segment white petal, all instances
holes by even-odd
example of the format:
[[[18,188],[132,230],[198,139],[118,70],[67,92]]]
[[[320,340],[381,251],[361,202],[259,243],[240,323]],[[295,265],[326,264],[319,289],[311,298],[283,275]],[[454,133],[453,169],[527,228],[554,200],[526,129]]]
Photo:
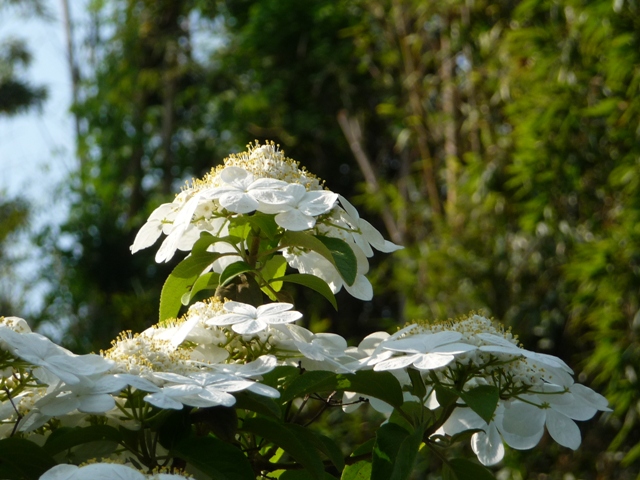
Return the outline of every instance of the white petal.
[[[538,444],[544,432],[544,423],[546,416],[544,411],[534,406],[515,401],[513,402],[506,402],[503,415],[496,415],[496,424],[505,442],[514,449],[523,450],[527,450],[532,448]]]
[[[405,355],[392,358],[378,363],[374,366],[374,370],[376,371],[393,370],[403,368],[411,364],[416,360],[420,358],[420,354],[415,354],[413,355]]]
[[[345,283],[344,286],[347,291],[354,297],[360,300],[367,301],[371,300],[373,297],[373,289],[371,284],[369,280],[362,274],[358,274],[355,279],[354,284],[350,286]]]
[[[573,384],[570,388],[571,392],[578,398],[582,401],[590,405],[599,410],[604,411],[610,411],[612,410],[608,407],[609,403],[607,399],[603,396],[589,388],[580,384]]]
[[[50,399],[38,406],[40,411],[44,414],[52,417],[64,415],[71,412],[77,408],[80,403],[77,396],[70,394],[60,396]]]
[[[40,476],[39,480],[70,480],[74,479],[75,473],[79,470],[79,466],[64,464],[60,464],[53,467],[46,472]]]
[[[315,218],[304,214],[298,210],[291,210],[277,214],[275,218],[276,223],[283,228],[290,231],[303,231],[312,228],[316,222]]]
[[[180,410],[183,408],[183,404],[163,394],[163,392],[159,392],[147,395],[144,398],[145,401],[159,408],[164,409],[171,409]]]
[[[260,316],[260,320],[269,324],[275,324],[290,323],[302,318],[302,313],[295,311],[290,311],[288,312],[284,312],[268,315]]]
[[[272,398],[279,398],[280,394],[278,390],[272,387],[262,384],[256,382],[246,389],[254,393]]]
[[[455,355],[445,354],[423,354],[420,359],[419,359],[412,364],[418,369],[421,370],[430,370],[440,368],[445,366],[452,362],[455,358]]]
[[[299,208],[303,213],[314,217],[328,212],[334,206],[338,196],[337,194],[327,191],[310,191],[305,194],[300,203]]]
[[[225,392],[214,390],[205,390],[198,396],[212,404],[210,406],[220,405],[229,407],[234,405],[236,403],[236,399],[232,395]],[[196,406],[201,406],[199,405],[194,405],[192,402],[186,403],[189,405]]]
[[[208,325],[215,325],[220,326],[231,325],[251,320],[255,320],[255,318],[240,314],[232,313],[228,314],[219,315],[207,320],[205,323]]]
[[[353,221],[357,222],[360,218],[359,214],[357,210],[346,198],[341,195],[339,195],[339,200],[341,204],[346,212],[351,218]]]
[[[129,385],[137,389],[148,392],[156,392],[160,391],[160,388],[148,380],[134,375],[128,374],[116,374],[116,377],[122,378]]]
[[[229,211],[236,213],[247,213],[255,211],[259,206],[258,202],[245,192],[229,192],[220,196],[219,201],[220,205]]]
[[[551,409],[547,411],[546,422],[546,426],[551,436],[558,444],[575,450],[580,446],[581,440],[581,436],[580,431],[575,422],[566,416]]]
[[[289,310],[294,306],[289,303],[269,303],[271,304],[262,305],[257,308],[257,316],[260,317],[264,315],[268,315],[285,311]]]
[[[249,317],[256,318],[257,312],[256,308],[249,304],[233,301],[229,301],[224,304],[224,309],[227,311],[238,314],[245,315]]]
[[[231,326],[232,330],[240,334],[245,335],[257,333],[266,329],[268,324],[263,321],[259,319],[250,319],[240,323],[236,323]]]
[[[476,413],[471,408],[465,407],[457,407],[442,426],[443,431],[448,435],[452,436],[467,430],[480,429],[487,426],[486,422]]]
[[[240,167],[232,166],[228,166],[221,171],[219,175],[221,180],[226,183],[232,185],[237,188],[244,190],[246,186],[250,184],[254,179],[253,175],[248,172]]]
[[[158,221],[151,221],[144,224],[138,232],[133,243],[130,247],[131,253],[135,253],[140,250],[149,247],[155,243],[162,233],[162,223]]]
[[[500,462],[503,458],[505,453],[505,449],[498,431],[495,426],[490,426],[488,429],[488,433],[482,432],[478,432],[473,435],[471,439],[471,446],[478,459],[483,465],[488,466],[494,465]]]
[[[396,340],[384,341],[383,348],[390,350],[397,351],[419,353],[427,353],[440,346],[455,342],[463,337],[461,333],[452,331],[441,331],[443,332],[419,334]]]
[[[108,412],[115,407],[115,399],[111,395],[105,394],[100,394],[96,395],[86,395],[79,398],[79,403],[78,410],[85,413],[96,414]]]

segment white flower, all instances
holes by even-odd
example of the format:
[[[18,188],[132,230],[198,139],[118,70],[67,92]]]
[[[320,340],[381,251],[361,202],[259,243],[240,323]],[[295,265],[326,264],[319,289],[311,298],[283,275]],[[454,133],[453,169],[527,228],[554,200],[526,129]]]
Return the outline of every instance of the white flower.
[[[373,289],[371,284],[365,275],[368,271],[369,265],[366,257],[357,246],[352,244],[351,246],[356,256],[357,262],[357,271],[355,280],[353,285],[346,284],[334,265],[328,260],[317,252],[312,251],[304,252],[293,249],[284,249],[283,255],[291,267],[296,269],[301,273],[311,274],[320,278],[326,282],[334,294],[338,292],[344,287],[353,297],[366,301],[373,299]]]
[[[347,366],[354,363],[356,359],[347,353],[348,346],[346,340],[339,335],[330,333],[321,333],[315,334],[308,330],[297,325],[275,326],[289,341],[278,338],[277,347],[284,352],[290,349],[295,349],[304,357],[300,361],[300,356],[294,356],[292,360],[301,362],[303,368],[310,370],[328,370],[340,373],[354,373],[354,369]]]
[[[287,303],[274,303],[260,306],[256,308],[251,305],[233,301],[224,304],[224,310],[231,313],[218,315],[206,321],[206,324],[220,326],[231,325],[232,330],[240,334],[253,334],[264,330],[270,325],[289,323],[297,320],[301,318],[302,314],[296,311],[289,311],[294,305]]]
[[[95,378],[87,378],[81,383],[77,385],[62,385],[36,402],[35,405],[44,415],[53,416],[65,415],[77,409],[81,412],[94,414],[105,413],[115,407],[115,401],[111,393],[119,392],[128,384],[125,380],[114,375],[106,375]]]
[[[339,200],[346,213],[346,221],[353,229],[351,233],[356,244],[363,250],[367,257],[372,257],[374,253],[371,247],[382,252],[389,253],[405,248],[389,241],[385,240],[381,233],[367,221],[361,218],[357,210],[347,199],[340,195]]]
[[[235,404],[235,397],[227,392],[233,392],[247,389],[252,386],[255,382],[230,375],[217,373],[201,372],[186,376],[170,373],[161,372],[153,374],[155,378],[166,381],[170,384],[162,387],[160,391],[145,396],[144,400],[159,408],[168,409],[182,409],[184,404],[195,407],[230,406]]]
[[[103,373],[110,369],[114,363],[98,355],[92,354],[78,356],[52,342],[48,338],[36,333],[17,333],[6,327],[0,327],[0,339],[6,342],[9,351],[16,356],[34,365],[43,367],[69,385],[74,385],[80,383],[83,377]]]
[[[220,205],[229,211],[236,213],[249,213],[258,209],[259,202],[254,198],[259,192],[264,191],[280,190],[288,186],[287,182],[271,178],[257,178],[252,174],[242,168],[233,166],[229,166],[220,172],[219,177],[223,184],[221,186],[211,190],[208,197],[218,199]]]
[[[165,203],[156,208],[151,214],[146,222],[137,234],[133,244],[130,247],[131,252],[135,253],[140,250],[148,247],[154,244],[163,232],[168,217],[175,216],[176,206],[174,203]]]
[[[397,340],[384,342],[383,348],[395,352],[405,353],[406,355],[393,357],[382,361],[374,366],[375,371],[400,369],[411,365],[420,370],[431,370],[446,366],[452,362],[456,356],[476,349],[475,346],[464,343],[455,343],[462,338],[462,334],[458,332],[445,331],[435,333],[419,334]]]
[[[258,211],[269,214],[276,214],[275,220],[278,225],[287,230],[294,231],[300,231],[310,229],[315,225],[317,216],[329,212],[335,204],[338,195],[329,191],[323,190],[308,191],[302,184],[289,184],[282,190],[262,190],[255,193],[254,197],[260,204]]]
[[[145,480],[147,477],[140,472],[130,467],[124,465],[108,463],[96,463],[79,467],[74,465],[64,464],[57,465],[52,468],[40,476],[39,480],[139,480]]]

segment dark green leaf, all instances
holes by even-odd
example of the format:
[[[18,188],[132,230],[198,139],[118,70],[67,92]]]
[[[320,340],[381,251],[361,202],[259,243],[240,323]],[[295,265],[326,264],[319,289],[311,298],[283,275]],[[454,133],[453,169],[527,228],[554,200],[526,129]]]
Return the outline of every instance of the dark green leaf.
[[[492,419],[499,400],[499,391],[497,387],[489,385],[480,385],[468,391],[460,393],[460,396],[470,408],[480,416],[485,422],[490,423]]]
[[[287,428],[295,432],[297,436],[303,439],[306,443],[314,446],[317,450],[328,458],[340,472],[344,467],[344,457],[338,445],[329,437],[322,435],[302,426],[294,424],[287,424]]]
[[[464,459],[459,458],[449,461],[448,465],[455,475],[455,480],[495,480],[494,476],[490,471],[480,464]]]
[[[309,476],[307,472],[303,470],[287,470],[277,477],[280,480],[309,480]],[[335,480],[337,478],[325,472],[321,480]]]
[[[312,289],[326,298],[337,311],[337,302],[333,293],[326,282],[315,275],[307,274],[291,274],[286,276],[274,279],[274,281],[280,281],[302,285]]]
[[[180,410],[174,410],[162,412],[163,418],[162,424],[157,428],[159,441],[162,446],[169,450],[175,446],[175,444],[190,436],[191,432],[191,421],[190,416],[191,408],[184,408]]]
[[[412,433],[403,440],[398,451],[394,464],[393,472],[389,480],[406,480],[412,473],[416,458],[421,445],[424,432],[424,428],[422,426],[418,426]]]
[[[402,443],[410,434],[407,430],[395,424],[388,423],[381,426],[376,433],[376,443],[373,451],[371,480],[390,480],[394,471],[396,459]]]
[[[121,441],[122,437],[120,433],[116,428],[105,425],[94,425],[89,427],[59,428],[52,432],[43,446],[43,449],[47,451],[50,455],[54,455],[58,453],[69,449],[78,445],[90,442],[104,440],[112,441],[117,443]]]
[[[227,266],[220,275],[219,282],[221,286],[228,284],[232,279],[241,274],[247,272],[254,270],[250,265],[243,261],[239,261],[234,263]]]
[[[204,252],[197,254],[193,254],[185,259],[177,265],[167,279],[162,290],[160,304],[160,321],[176,317],[182,304],[181,300],[184,295],[190,292],[197,279],[202,273],[206,267],[212,264],[221,254]]]
[[[426,395],[426,388],[421,372],[414,368],[411,367],[407,369],[411,382],[412,386],[410,393],[419,398],[423,399]]]
[[[324,466],[318,452],[314,446],[305,441],[306,439],[299,435],[298,429],[293,426],[262,417],[244,419],[242,430],[255,434],[271,442],[281,448],[292,457],[297,462],[304,467],[312,478],[320,480],[324,477]]]
[[[308,394],[335,390],[337,374],[327,371],[306,371],[293,379],[293,381],[287,387],[280,398],[281,402],[285,403],[297,397],[301,397]]]
[[[266,385],[283,390],[296,378],[302,373],[299,368],[292,366],[278,366],[271,371],[263,375],[261,382]]]
[[[336,374],[332,372],[320,371],[305,372],[294,380],[284,392],[281,398],[283,403],[297,397],[313,393],[335,391],[335,390],[356,392],[382,400],[394,407],[402,406],[403,400],[402,389],[397,379],[390,372],[376,372],[372,370],[363,370],[352,374]]]
[[[344,241],[338,238],[323,236],[317,236],[316,238],[322,242],[327,247],[331,253],[338,270],[342,277],[348,285],[352,285],[355,281],[357,273],[357,259],[351,247]]]
[[[30,441],[19,438],[12,437],[0,440],[0,478],[7,480],[38,480],[43,473],[56,465],[55,461],[50,454],[43,448]]]
[[[450,388],[444,387],[442,385],[436,384],[434,388],[436,392],[436,398],[441,407],[446,408],[452,404],[456,402],[459,397],[458,393],[454,390]]]
[[[246,391],[234,393],[236,400],[235,408],[243,409],[269,416],[278,419],[282,418],[282,408],[273,399],[244,390]]]
[[[217,480],[255,480],[255,476],[250,462],[241,450],[230,444],[212,437],[192,437],[182,440],[171,450],[171,454],[183,459],[210,477]]]

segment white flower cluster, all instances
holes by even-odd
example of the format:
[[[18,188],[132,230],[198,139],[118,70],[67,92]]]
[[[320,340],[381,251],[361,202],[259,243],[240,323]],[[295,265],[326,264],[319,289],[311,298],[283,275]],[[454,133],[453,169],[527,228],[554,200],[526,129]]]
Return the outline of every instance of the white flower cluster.
[[[599,411],[609,411],[606,398],[584,386],[573,382],[573,371],[559,358],[526,350],[518,345],[517,339],[488,319],[479,315],[473,315],[467,318],[431,325],[411,325],[390,336],[381,332],[367,338],[368,344],[362,343],[360,350],[369,354],[357,361],[358,368],[372,368],[376,371],[392,371],[405,386],[411,383],[405,369],[413,368],[421,372],[426,385],[432,388],[425,402],[426,406],[433,409],[439,407],[431,374],[435,373],[441,386],[455,387],[454,380],[465,374],[463,392],[481,385],[492,385],[499,389],[500,399],[491,422],[487,423],[474,411],[463,403],[457,405],[449,418],[435,434],[454,435],[463,431],[477,429],[471,439],[472,449],[484,465],[493,465],[504,457],[504,443],[515,449],[529,449],[537,445],[546,429],[555,441],[568,448],[577,449],[581,442],[580,432],[574,420],[589,420]],[[345,400],[352,400],[355,395],[346,395]]]
[[[146,475],[131,467],[124,465],[112,463],[94,463],[82,466],[78,466],[66,464],[57,465],[46,472],[41,476],[39,480],[80,480],[97,479],[140,480],[194,480],[193,477],[172,473],[158,473]]]
[[[162,234],[167,235],[155,256],[157,262],[169,261],[177,250],[190,251],[202,232],[207,232],[219,238],[229,236],[230,219],[238,216],[259,213],[273,216],[278,227],[285,231],[299,232],[304,231],[341,239],[347,242],[354,252],[357,262],[357,278],[353,285],[346,285],[333,264],[318,253],[302,248],[284,246],[280,248],[290,266],[304,273],[314,274],[327,282],[335,294],[344,286],[355,297],[365,300],[372,299],[371,285],[364,275],[368,272],[369,266],[367,258],[373,256],[372,247],[383,252],[391,252],[401,248],[385,239],[370,223],[360,217],[357,211],[346,199],[324,188],[322,181],[299,166],[297,162],[288,158],[272,143],[261,145],[256,142],[246,151],[226,158],[223,165],[215,168],[202,179],[195,180],[176,197],[173,202],[161,205],[154,211],[138,233],[131,248],[132,253],[153,245]],[[223,255],[210,266],[212,270],[219,273],[227,266],[242,259],[243,244],[232,244],[220,241],[208,248]]]

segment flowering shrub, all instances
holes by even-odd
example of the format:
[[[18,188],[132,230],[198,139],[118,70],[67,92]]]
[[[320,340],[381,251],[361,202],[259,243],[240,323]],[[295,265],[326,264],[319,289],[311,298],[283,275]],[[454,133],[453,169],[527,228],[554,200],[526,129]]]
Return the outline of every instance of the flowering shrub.
[[[516,449],[533,449],[547,430],[556,443],[575,450],[582,440],[574,420],[586,420],[609,408],[604,397],[573,381],[571,369],[559,358],[524,350],[509,331],[476,313],[456,320],[431,324],[418,321],[391,334],[380,332],[367,336],[356,348],[332,333],[315,333],[295,323],[302,317],[281,288],[288,282],[312,288],[336,307],[335,293],[343,287],[358,299],[369,300],[374,292],[365,275],[374,249],[386,253],[402,248],[386,240],[346,199],[326,189],[321,181],[284,155],[274,144],[255,144],[189,185],[171,203],[158,206],[137,235],[132,252],[149,247],[165,234],[155,260],[166,262],[180,251],[191,252],[173,270],[162,290],[159,323],[141,333],[124,332],[101,354],[75,355],[31,330],[24,320],[9,316],[0,321],[0,400],[0,470],[2,478],[54,480],[90,479],[304,479],[406,479],[422,450],[434,451],[442,461],[443,474],[459,480],[493,478],[484,465],[496,465],[504,456],[505,444]],[[351,452],[343,452],[335,440],[310,428],[313,418],[302,426],[307,400],[312,395],[349,413],[366,403],[387,415],[373,439]],[[451,454],[453,444],[469,441],[480,463]],[[189,306],[185,314],[178,317],[182,305]]]

